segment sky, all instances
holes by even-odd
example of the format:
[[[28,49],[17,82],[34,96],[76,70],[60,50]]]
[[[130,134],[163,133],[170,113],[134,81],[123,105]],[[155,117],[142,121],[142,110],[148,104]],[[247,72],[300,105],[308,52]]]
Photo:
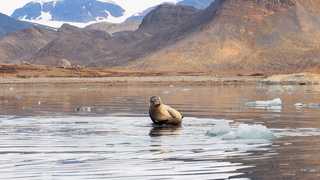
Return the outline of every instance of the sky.
[[[160,4],[164,2],[176,2],[179,0],[113,0],[113,2],[115,2],[128,11],[126,12],[130,14],[134,13],[143,11],[143,10],[156,5]],[[5,14],[10,15],[12,14],[14,10],[25,5],[27,3],[33,0],[0,0],[0,12]],[[99,0],[102,1],[109,1],[107,0]],[[50,1],[48,0],[43,0],[46,1]]]

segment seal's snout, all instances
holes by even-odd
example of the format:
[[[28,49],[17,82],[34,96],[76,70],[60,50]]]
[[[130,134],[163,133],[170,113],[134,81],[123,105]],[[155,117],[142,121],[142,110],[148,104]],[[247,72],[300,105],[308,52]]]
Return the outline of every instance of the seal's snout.
[[[150,104],[154,106],[157,106],[161,104],[161,100],[160,97],[154,96],[153,95],[150,99]]]

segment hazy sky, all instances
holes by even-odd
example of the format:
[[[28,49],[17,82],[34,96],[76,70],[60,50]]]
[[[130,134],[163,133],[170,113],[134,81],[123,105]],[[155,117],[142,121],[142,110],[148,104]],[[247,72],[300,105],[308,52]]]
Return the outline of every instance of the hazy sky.
[[[179,0],[112,0],[115,2],[120,5],[130,13],[139,12],[149,7],[151,7],[155,5],[160,4],[163,2],[175,2]],[[33,0],[0,0],[0,12],[9,15],[11,15],[15,9],[23,6],[27,3]],[[102,1],[109,1],[107,0],[99,0]],[[45,1],[51,1],[49,0],[42,0]]]

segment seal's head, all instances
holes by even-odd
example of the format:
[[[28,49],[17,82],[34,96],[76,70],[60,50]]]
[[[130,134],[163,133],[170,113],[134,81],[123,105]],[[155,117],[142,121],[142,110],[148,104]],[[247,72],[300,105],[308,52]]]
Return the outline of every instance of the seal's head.
[[[152,96],[150,99],[150,106],[155,106],[156,107],[161,105],[162,103],[161,98],[157,96]]]

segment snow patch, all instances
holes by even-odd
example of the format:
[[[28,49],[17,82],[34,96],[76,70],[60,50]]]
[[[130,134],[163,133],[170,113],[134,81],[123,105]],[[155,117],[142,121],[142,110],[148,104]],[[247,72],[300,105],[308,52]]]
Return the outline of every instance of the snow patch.
[[[54,6],[57,2],[62,1],[64,0],[33,0],[32,2],[41,4],[42,7],[43,5],[43,4],[47,3],[52,2]]]
[[[50,21],[52,18],[52,14],[51,16],[50,12],[46,12],[42,11],[40,16],[35,19],[37,20],[41,20]]]
[[[109,11],[105,11],[106,15],[107,13],[107,18],[99,22],[107,21],[106,22],[116,23],[120,23],[124,22],[127,18],[126,16],[116,17],[112,16]]]
[[[47,26],[54,28],[59,28],[64,24],[68,24],[81,28],[83,28],[87,26],[92,24],[97,23],[97,21],[93,21],[86,23],[80,23],[64,21],[56,21],[41,19],[34,20],[30,20],[23,18],[19,19],[22,21],[23,21],[39,24]]]

